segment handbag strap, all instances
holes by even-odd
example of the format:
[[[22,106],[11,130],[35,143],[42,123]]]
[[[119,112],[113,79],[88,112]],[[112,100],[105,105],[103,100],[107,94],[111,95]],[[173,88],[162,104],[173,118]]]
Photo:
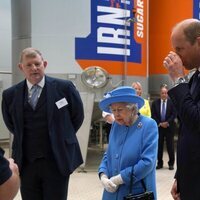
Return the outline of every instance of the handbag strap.
[[[132,166],[131,174],[130,181],[129,194],[133,193],[132,192],[133,186],[133,168]],[[141,180],[142,186],[143,187],[145,192],[147,191],[146,186],[143,179]]]
[[[147,192],[146,186],[143,179],[141,181],[143,187],[146,193],[146,190]]]
[[[133,168],[132,166],[131,174],[130,181],[129,194],[133,193],[132,192],[133,184]]]

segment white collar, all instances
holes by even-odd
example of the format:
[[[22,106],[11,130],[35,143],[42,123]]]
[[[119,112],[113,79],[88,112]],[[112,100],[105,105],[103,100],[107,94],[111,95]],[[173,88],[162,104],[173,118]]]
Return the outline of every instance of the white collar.
[[[162,103],[164,100],[162,99],[161,100]],[[165,98],[165,102],[167,102],[167,99],[166,100]]]
[[[38,83],[36,84],[39,85],[42,89],[44,87],[45,83],[45,76],[43,76],[42,80]],[[27,87],[28,85],[28,90],[30,90],[32,88],[33,84],[31,83],[26,79]]]

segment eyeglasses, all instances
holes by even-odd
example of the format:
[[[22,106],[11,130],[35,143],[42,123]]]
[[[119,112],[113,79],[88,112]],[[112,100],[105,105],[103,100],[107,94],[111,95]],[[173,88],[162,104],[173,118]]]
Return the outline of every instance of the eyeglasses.
[[[116,113],[120,114],[126,110],[128,108],[120,108],[114,109],[110,108],[110,109],[113,114],[118,114]]]

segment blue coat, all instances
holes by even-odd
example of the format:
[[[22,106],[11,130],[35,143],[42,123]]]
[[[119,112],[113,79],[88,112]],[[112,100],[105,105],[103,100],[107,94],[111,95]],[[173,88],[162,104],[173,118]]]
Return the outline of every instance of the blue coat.
[[[64,80],[53,78],[46,76],[45,79],[46,90],[47,100],[47,115],[49,135],[54,156],[56,162],[61,174],[66,175],[71,173],[83,162],[80,149],[76,135],[77,130],[79,129],[82,123],[84,118],[83,105],[79,94],[71,81]],[[14,136],[12,148],[12,153],[14,159],[21,170],[23,153],[22,150],[22,144],[24,132],[24,119],[23,112],[24,98],[26,86],[26,82],[25,80],[3,91],[2,100],[2,108],[3,118],[6,125],[9,130]],[[68,104],[60,109],[59,110],[55,103],[64,98],[67,100]]]
[[[104,191],[102,200],[122,200],[124,196],[129,193],[129,190],[131,171],[133,167],[133,188],[132,193],[135,194],[142,193],[144,190],[142,186],[141,181],[143,179],[145,183],[148,191],[153,191],[156,199],[156,190],[155,169],[156,165],[157,155],[158,130],[156,122],[151,118],[140,115],[136,122],[130,127],[120,125],[114,122],[110,133],[110,138],[108,148],[104,155],[101,163],[99,169],[99,173],[105,173],[109,178],[116,175],[120,173],[124,182],[118,189],[115,193],[110,193],[105,190]]]

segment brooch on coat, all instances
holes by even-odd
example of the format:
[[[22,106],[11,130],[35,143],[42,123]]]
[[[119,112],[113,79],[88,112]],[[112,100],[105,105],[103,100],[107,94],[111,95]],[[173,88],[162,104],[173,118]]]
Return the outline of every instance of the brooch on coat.
[[[137,126],[137,128],[141,128],[142,126],[142,122],[139,122]]]

